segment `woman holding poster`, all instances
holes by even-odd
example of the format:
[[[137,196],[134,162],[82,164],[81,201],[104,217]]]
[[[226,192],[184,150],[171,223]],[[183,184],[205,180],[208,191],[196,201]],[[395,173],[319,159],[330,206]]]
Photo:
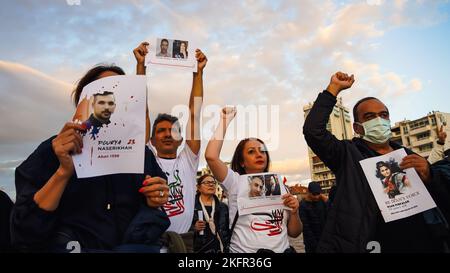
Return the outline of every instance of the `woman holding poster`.
[[[263,141],[255,138],[248,138],[240,141],[234,153],[230,169],[220,158],[220,153],[227,127],[236,115],[236,109],[227,107],[222,109],[220,121],[217,129],[213,137],[209,142],[205,154],[206,159],[211,170],[214,175],[228,191],[229,195],[229,206],[230,210],[229,217],[231,225],[231,233],[230,252],[237,253],[247,253],[264,252],[268,251],[280,253],[293,251],[288,242],[288,236],[295,237],[299,236],[302,230],[302,225],[298,215],[299,202],[294,196],[288,193],[282,196],[285,205],[293,210],[290,211],[279,209],[272,210],[267,208],[260,211],[245,215],[238,215],[238,208],[237,204],[238,190],[242,185],[248,188],[248,182],[243,183],[239,183],[239,179],[240,175],[263,173],[269,172],[270,157]]]
[[[80,154],[83,146],[81,135],[87,128],[76,122],[67,122],[57,135],[45,140],[16,170],[16,200],[11,217],[11,238],[13,246],[20,251],[27,252],[115,252],[159,252],[159,237],[169,226],[168,216],[158,208],[168,201],[168,190],[164,174],[159,167],[152,153],[146,148],[143,174],[115,174],[84,178],[77,178],[72,155]],[[125,74],[123,70],[116,66],[101,65],[90,69],[79,81],[74,91],[74,104],[78,105],[83,88],[98,79]],[[135,232],[139,227],[152,236]]]

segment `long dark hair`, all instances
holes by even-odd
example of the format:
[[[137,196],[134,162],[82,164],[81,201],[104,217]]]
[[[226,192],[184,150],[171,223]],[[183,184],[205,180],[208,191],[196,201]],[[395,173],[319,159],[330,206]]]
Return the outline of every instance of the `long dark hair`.
[[[241,140],[237,146],[234,153],[231,164],[231,169],[241,175],[246,174],[246,173],[245,169],[240,165],[242,164],[244,159],[243,154],[245,145],[248,141],[252,140],[256,140],[265,146],[265,143],[261,140],[257,138],[247,138],[242,140]],[[269,170],[270,161],[270,157],[268,152],[266,148],[265,154],[266,152],[267,159],[267,163],[265,167],[263,172],[268,172]]]
[[[92,68],[79,80],[75,89],[73,90],[72,95],[73,101],[75,105],[75,107],[77,106],[80,98],[81,93],[84,87],[90,83],[98,79],[99,76],[104,72],[109,71],[114,72],[120,75],[125,75],[125,73],[122,68],[118,67],[113,64],[107,65],[109,64],[101,64]]]

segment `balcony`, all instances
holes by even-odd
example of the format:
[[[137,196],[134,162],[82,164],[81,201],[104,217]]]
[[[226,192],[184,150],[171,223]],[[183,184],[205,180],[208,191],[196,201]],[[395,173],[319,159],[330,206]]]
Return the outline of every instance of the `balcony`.
[[[431,150],[432,149],[424,151],[419,151],[419,149],[417,149],[413,151],[415,152],[422,157],[427,158],[428,158],[429,154],[430,156]]]
[[[426,144],[433,143],[433,140],[429,137],[425,138],[420,140],[412,141],[411,146],[414,147],[418,147]]]
[[[330,172],[330,169],[326,167],[324,168],[313,168],[313,172],[316,174],[327,172]]]
[[[391,131],[392,133],[392,137],[401,137],[401,132],[399,131]]]
[[[431,130],[431,126],[429,125],[425,125],[427,126],[420,127],[413,130],[411,130],[409,131],[409,135],[415,135],[421,133],[427,132],[427,131]]]

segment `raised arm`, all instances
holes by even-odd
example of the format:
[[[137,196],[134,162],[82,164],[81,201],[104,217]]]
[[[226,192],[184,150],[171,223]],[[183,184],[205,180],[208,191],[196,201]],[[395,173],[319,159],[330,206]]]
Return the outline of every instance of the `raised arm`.
[[[133,51],[135,57],[137,62],[136,65],[136,75],[146,75],[145,57],[148,52],[148,48],[149,44],[148,42],[143,42],[137,46]]]
[[[205,158],[213,174],[218,181],[222,182],[225,180],[228,170],[227,166],[224,162],[220,160],[220,154],[222,147],[227,128],[235,116],[236,114],[236,108],[232,107],[226,107],[222,109],[219,124],[212,138],[208,143],[205,153]]]
[[[147,42],[143,42],[137,46],[133,51],[136,61],[136,75],[146,75],[145,57],[148,53],[148,49],[149,43]],[[150,136],[150,131],[151,125],[149,117],[149,112],[148,105],[147,103],[146,110],[146,130],[145,143],[148,143]]]
[[[203,101],[203,70],[206,65],[207,61],[206,57],[201,50],[197,49],[195,56],[197,60],[198,66],[198,72],[193,73],[193,80],[189,103],[189,120],[186,131],[186,143],[190,148],[195,155],[199,153],[201,143],[200,139],[200,121],[201,109]]]
[[[307,144],[313,151],[332,171],[336,171],[341,161],[340,157],[343,153],[344,148],[339,140],[326,129],[326,126],[330,115],[336,102],[336,96],[343,90],[351,87],[354,82],[354,77],[352,76],[339,72],[333,75],[326,90],[319,94],[313,106],[305,120],[303,131]]]
[[[439,130],[438,133],[438,139],[428,158],[428,163],[432,164],[440,160],[444,159],[444,155],[445,143],[447,135],[445,131],[444,130],[444,126],[442,125]]]

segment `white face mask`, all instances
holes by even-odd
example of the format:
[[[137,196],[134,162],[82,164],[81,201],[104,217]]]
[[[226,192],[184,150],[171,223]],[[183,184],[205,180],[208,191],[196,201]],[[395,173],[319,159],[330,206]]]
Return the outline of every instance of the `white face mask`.
[[[355,123],[360,125],[363,126],[364,130],[364,134],[362,138],[367,141],[376,144],[380,144],[385,143],[391,138],[392,134],[391,132],[390,121],[379,117],[372,119],[363,123],[355,122]]]

